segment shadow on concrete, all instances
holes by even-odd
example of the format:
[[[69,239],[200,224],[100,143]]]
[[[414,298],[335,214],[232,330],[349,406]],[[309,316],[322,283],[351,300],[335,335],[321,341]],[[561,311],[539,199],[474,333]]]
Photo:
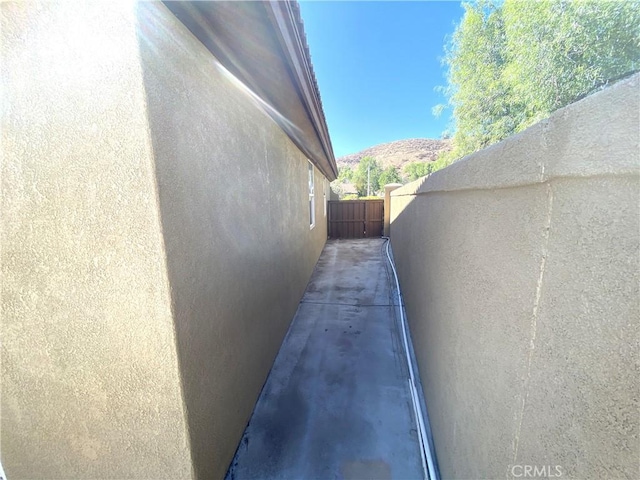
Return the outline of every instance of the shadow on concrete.
[[[350,479],[373,478],[423,478],[422,463],[408,382],[408,373],[394,299],[390,269],[383,248],[386,241],[379,239],[331,240],[327,243],[305,292],[294,320],[280,350],[226,478],[339,478]]]

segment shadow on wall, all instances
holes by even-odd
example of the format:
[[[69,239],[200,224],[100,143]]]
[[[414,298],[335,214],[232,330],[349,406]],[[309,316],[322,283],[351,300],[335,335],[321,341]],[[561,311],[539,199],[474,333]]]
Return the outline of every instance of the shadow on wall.
[[[177,341],[181,381],[188,422],[192,460],[197,478],[211,478],[224,476],[315,263],[326,240],[326,226],[319,225],[310,233],[308,215],[307,160],[273,121],[226,75],[209,52],[162,4],[143,3],[138,7],[139,43],[155,167],[155,175]]]
[[[571,478],[631,478],[637,475],[638,429],[637,339],[639,332],[638,250],[639,246],[639,82],[639,74],[559,111],[528,130],[462,160],[418,183],[410,184],[391,193],[391,239],[423,383],[439,461],[443,478],[517,478],[527,468]]]

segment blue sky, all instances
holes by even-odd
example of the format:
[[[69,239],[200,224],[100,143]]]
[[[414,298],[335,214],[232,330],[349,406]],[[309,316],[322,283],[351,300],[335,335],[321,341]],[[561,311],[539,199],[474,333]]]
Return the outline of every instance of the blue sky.
[[[409,138],[439,138],[447,127],[449,114],[445,112],[439,119],[431,114],[432,107],[446,101],[434,88],[445,83],[445,72],[440,60],[444,55],[445,37],[450,36],[464,13],[460,3],[448,1],[391,2],[301,1],[300,5],[308,42],[336,158],[380,143]]]

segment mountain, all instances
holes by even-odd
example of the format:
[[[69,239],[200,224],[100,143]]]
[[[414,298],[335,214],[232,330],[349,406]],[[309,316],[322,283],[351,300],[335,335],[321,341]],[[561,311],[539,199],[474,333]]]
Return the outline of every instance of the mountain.
[[[440,151],[446,151],[451,149],[451,140],[446,140],[417,138],[413,139],[399,140],[370,147],[356,153],[343,156],[336,159],[338,167],[350,166],[354,170],[362,158],[368,156],[374,157],[385,168],[391,165],[398,167],[401,173],[406,163],[419,162],[435,161]]]

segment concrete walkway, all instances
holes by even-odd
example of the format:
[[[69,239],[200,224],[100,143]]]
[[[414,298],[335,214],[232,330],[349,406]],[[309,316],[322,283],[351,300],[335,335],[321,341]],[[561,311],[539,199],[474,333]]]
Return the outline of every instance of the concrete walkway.
[[[420,453],[407,378],[408,374],[391,286],[393,278],[384,253],[382,239],[330,240],[320,257],[294,319],[258,401],[226,479],[418,479],[423,477]]]

